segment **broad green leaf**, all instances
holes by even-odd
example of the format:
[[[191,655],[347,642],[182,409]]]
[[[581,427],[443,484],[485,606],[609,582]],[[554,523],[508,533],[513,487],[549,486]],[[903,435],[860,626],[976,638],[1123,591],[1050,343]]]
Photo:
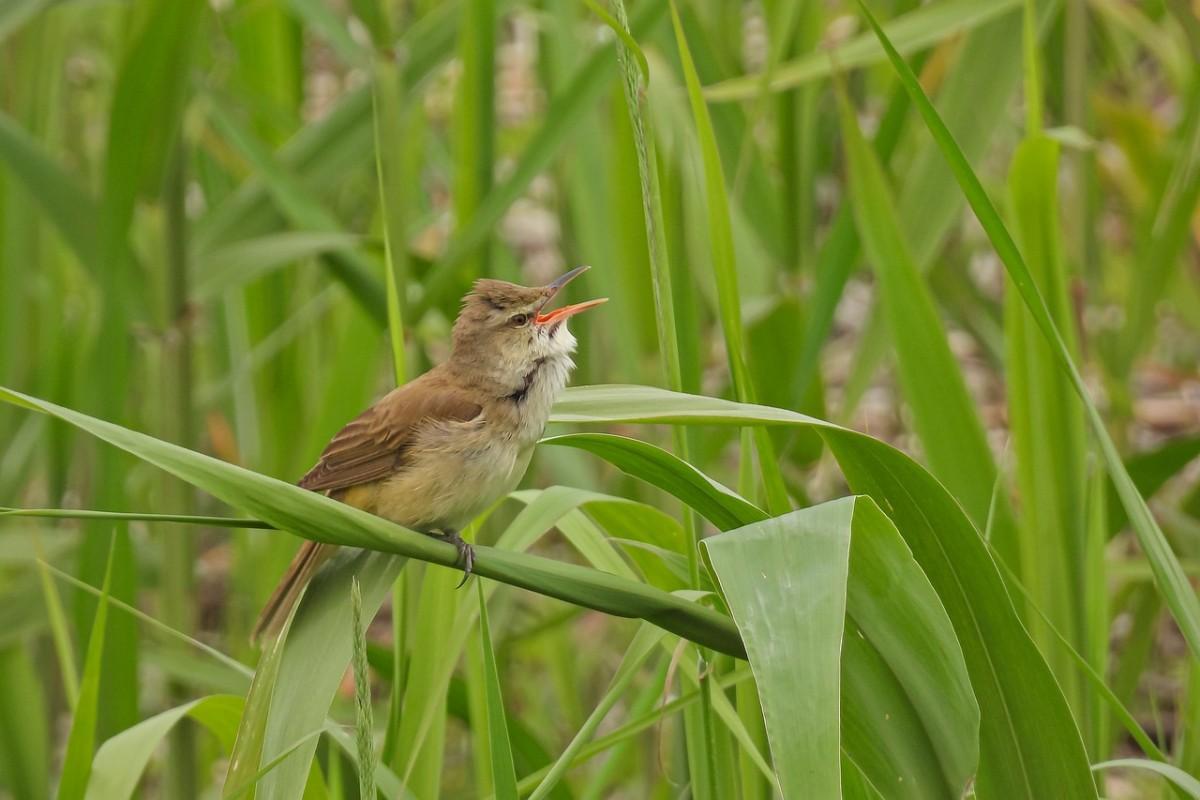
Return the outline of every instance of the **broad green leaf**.
[[[747,646],[758,689],[783,795],[840,797],[842,747],[875,786],[889,786],[889,796],[958,798],[976,768],[979,712],[971,692],[966,668],[947,614],[894,527],[869,498],[847,498],[757,523],[705,540],[704,545]],[[879,704],[889,680],[899,688],[891,703]],[[883,667],[870,681],[861,678],[863,665]],[[859,727],[841,741],[842,725]],[[780,579],[763,581],[763,574],[776,574]],[[847,614],[854,622],[843,629]]]
[[[637,386],[569,387],[558,401],[551,421],[589,424],[630,423],[733,425],[788,425],[812,427],[827,441],[854,491],[869,495],[891,518],[946,609],[963,652],[980,712],[980,772],[977,785],[983,792],[1006,797],[1057,795],[1065,791],[1083,796],[1095,793],[1079,733],[1059,688],[1022,625],[986,546],[957,501],[927,472],[908,457],[881,441],[795,412]]]
[[[575,447],[588,451],[610,462],[627,474],[641,479],[673,495],[708,519],[722,531],[764,519],[767,514],[731,490],[711,479],[693,466],[656,446],[630,438],[608,434],[583,433],[562,435],[543,439],[541,444]]]
[[[219,740],[223,750],[228,751],[232,747],[243,706],[243,698],[229,695],[213,695],[192,701],[160,713],[107,740],[96,753],[86,794],[87,800],[125,800],[133,796],[152,756],[174,727],[186,717],[190,717],[212,732]]]
[[[481,580],[477,586],[479,605],[480,638],[486,688],[488,729],[490,733],[488,746],[491,757],[493,786],[497,800],[516,800],[519,796],[507,721],[493,646],[482,584]]]
[[[1021,254],[983,187],[921,87],[917,78],[903,61],[864,4],[859,0],[859,5],[875,32],[895,69],[959,183],[962,190],[1038,326],[1083,403],[1089,425],[1142,548],[1154,572],[1157,584],[1194,656],[1200,657],[1200,604],[1169,544],[1121,461],[1119,453],[1097,409],[1042,296]]]

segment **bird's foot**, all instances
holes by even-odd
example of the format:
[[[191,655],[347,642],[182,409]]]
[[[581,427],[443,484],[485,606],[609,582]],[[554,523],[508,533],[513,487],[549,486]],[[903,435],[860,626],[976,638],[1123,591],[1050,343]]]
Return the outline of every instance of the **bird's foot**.
[[[458,558],[456,564],[462,568],[464,576],[456,588],[461,588],[467,581],[472,573],[475,557],[472,545],[462,538],[457,531],[444,531],[438,538],[454,545],[458,552]]]

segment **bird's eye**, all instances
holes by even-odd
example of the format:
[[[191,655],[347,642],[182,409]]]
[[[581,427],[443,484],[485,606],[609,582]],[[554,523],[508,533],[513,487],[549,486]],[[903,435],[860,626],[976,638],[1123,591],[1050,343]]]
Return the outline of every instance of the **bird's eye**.
[[[525,314],[517,314],[510,317],[509,323],[515,327],[525,326],[529,319],[529,315]]]

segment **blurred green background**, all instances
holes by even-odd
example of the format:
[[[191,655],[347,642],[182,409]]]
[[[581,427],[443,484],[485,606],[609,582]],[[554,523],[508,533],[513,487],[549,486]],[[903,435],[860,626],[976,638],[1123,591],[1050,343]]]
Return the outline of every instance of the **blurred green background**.
[[[681,26],[705,91],[728,200],[738,295],[731,295],[711,238],[711,166],[698,136],[668,7],[657,0],[630,3],[631,27],[651,76],[641,92],[661,195],[679,361],[678,385],[664,372],[637,154],[612,32],[589,2],[381,0],[3,0],[0,4],[0,383],[290,482],[305,472],[334,431],[394,384],[442,360],[459,298],[479,275],[539,284],[580,263],[594,266],[571,291],[612,301],[572,323],[580,342],[575,384],[638,383],[745,400],[727,366],[724,302],[739,307],[749,382],[757,401],[822,417],[888,440],[930,467],[1030,593],[1013,599],[1072,705],[1092,762],[1136,751],[1031,606],[1039,606],[1178,765],[1199,768],[1200,679],[1084,432],[1083,415],[931,138],[853,3],[769,0],[679,4]],[[1200,7],[1191,0],[940,0],[871,2],[1016,236],[1125,461],[1189,577],[1200,553],[1200,215]],[[57,786],[96,600],[38,568],[37,557],[98,587],[111,554],[111,596],[250,665],[247,631],[299,540],[257,532],[159,523],[10,518],[0,523],[0,796],[40,798]],[[508,710],[534,739],[527,752],[558,753],[595,705],[633,632],[632,624],[509,589],[492,608],[492,628]],[[227,515],[215,500],[52,419],[0,405],[0,505]],[[109,609],[95,743],[182,701],[216,691],[246,691],[126,613]],[[682,732],[671,718],[570,774],[558,797],[673,797],[688,792]],[[451,685],[426,786],[445,797],[486,794],[464,711],[473,667],[464,662]],[[191,725],[152,761],[144,796],[216,796],[228,750]],[[541,447],[525,485],[584,487],[649,503],[678,518],[678,502],[578,450]],[[686,441],[689,460],[714,478],[767,502],[735,428],[615,429],[674,449]],[[847,494],[844,479],[814,433],[771,431],[781,480],[796,508]],[[835,88],[843,85],[896,205],[850,176]],[[352,767],[324,740],[321,792],[352,797]],[[389,604],[371,632],[373,666],[384,677],[396,652]],[[1107,797],[1156,796],[1155,778],[1109,773]],[[912,281],[888,284],[879,256],[897,253],[887,223],[899,230]],[[662,673],[641,680],[633,708],[653,707]],[[561,536],[548,536],[540,553],[578,560]],[[353,715],[349,687],[334,710]],[[398,360],[387,329],[404,337]]]

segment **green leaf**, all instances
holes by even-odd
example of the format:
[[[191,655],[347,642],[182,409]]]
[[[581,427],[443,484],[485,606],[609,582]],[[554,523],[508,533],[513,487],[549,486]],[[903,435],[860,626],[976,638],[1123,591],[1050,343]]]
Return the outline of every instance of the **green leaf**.
[[[1200,455],[1200,435],[1169,440],[1158,447],[1132,455],[1126,462],[1128,472],[1139,492],[1146,497],[1152,496],[1186,466]],[[1108,536],[1113,536],[1128,524],[1128,517],[1114,485],[1110,482],[1106,488],[1107,505],[1106,520]]]
[[[889,786],[889,796],[958,798],[973,774],[978,755],[979,710],[973,698],[964,660],[945,610],[895,528],[869,498],[846,498],[757,523],[705,540],[704,545],[744,639],[756,680],[783,795],[840,797],[842,747],[875,786]],[[874,659],[900,690],[889,704],[875,704],[887,682],[850,676],[844,688],[840,675],[872,668]],[[855,622],[844,635],[843,622],[848,614]],[[844,745],[838,732],[850,727]],[[764,573],[778,577],[764,582]]]
[[[923,281],[901,227],[891,191],[878,160],[865,142],[841,85],[837,83],[841,128],[850,175],[850,197],[863,249],[873,265],[891,340],[896,352],[900,382],[931,470],[964,506],[978,528],[986,522],[997,472],[985,433],[929,291]],[[1005,514],[1005,537],[1011,539],[1011,519]]]
[[[529,800],[543,800],[564,775],[567,769],[592,737],[602,721],[628,688],[640,667],[656,649],[665,633],[644,623],[638,630],[627,650],[605,693],[574,737],[547,772],[537,787],[529,796]]]
[[[102,590],[89,636],[79,693],[67,741],[57,797],[61,800],[83,800],[91,772],[100,698],[100,685],[106,634],[108,606],[108,594],[112,572],[113,552],[110,548]]]
[[[2,41],[36,15],[41,12],[52,4],[52,0],[12,0],[0,7],[0,41]]]
[[[219,103],[213,103],[210,109],[211,116],[224,135],[253,165],[261,175],[272,197],[293,226],[310,233],[329,234],[345,234],[339,222],[273,154]],[[342,247],[336,249],[324,261],[333,276],[338,279],[372,317],[382,325],[387,321],[386,300],[383,289],[375,275],[377,271],[373,264],[356,249]]]
[[[385,552],[340,553],[329,567],[320,571],[306,591],[287,632],[277,676],[270,688],[270,708],[264,734],[260,764],[264,766],[279,758],[281,762],[258,783],[263,797],[300,797],[308,778],[318,739],[303,739],[307,734],[322,727],[351,658],[353,643],[352,610],[349,600],[351,581],[357,579],[362,587],[363,619],[370,620],[382,604],[406,560]]]
[[[886,29],[902,53],[908,55],[958,34],[981,26],[1019,7],[1023,0],[949,0],[942,2],[922,5],[888,22]],[[767,91],[778,92],[829,76],[838,69],[845,70],[872,65],[883,61],[883,52],[871,34],[864,33],[836,48],[836,67],[823,44],[819,50],[774,67],[766,84]],[[729,79],[705,88],[705,98],[715,102],[751,99],[763,91],[764,75],[755,74]]]
[[[703,170],[710,249],[718,300],[719,314],[734,391],[738,401],[755,403],[756,393],[745,359],[740,294],[729,201],[721,158],[708,108],[703,97],[699,79],[676,7],[672,1],[671,6],[673,27],[683,69],[689,101],[698,136]],[[756,428],[754,433],[768,509],[775,514],[790,510],[791,506],[774,453],[774,447],[765,429]]]
[[[419,747],[428,736],[440,707],[456,663],[465,645],[468,634],[474,624],[477,610],[473,604],[461,604],[451,622],[431,632],[430,637],[436,635],[439,646],[431,653],[427,653],[413,668],[421,672],[420,678],[409,677],[409,686],[416,685],[421,689],[413,692],[401,723],[403,740],[409,744],[409,751],[403,754],[406,765],[403,772],[410,772],[420,752]],[[569,487],[553,487],[539,492],[517,492],[511,496],[527,504],[508,526],[497,541],[497,548],[519,552],[525,551],[545,533],[586,503],[610,504],[615,498]],[[447,582],[444,592],[453,598],[453,582]],[[489,596],[498,587],[489,584],[484,590]],[[620,505],[640,507],[630,501],[621,501]],[[482,549],[476,544],[478,568],[478,553]],[[587,551],[580,551],[587,557]]]
[[[288,264],[352,248],[361,243],[361,237],[343,232],[323,232],[289,231],[243,240],[205,253],[195,260],[195,282],[193,290],[198,299],[217,298],[224,292],[250,283],[266,276]]]
[[[397,386],[407,381],[407,371],[403,321],[406,295],[410,280],[405,225],[405,187],[408,177],[401,151],[403,128],[402,105],[405,93],[398,65],[380,58],[374,66],[373,107],[376,165],[385,247],[385,286],[387,305],[387,324],[392,353],[393,375]]]
[[[1086,442],[1083,416],[1067,377],[1060,371],[1048,343],[1038,335],[1028,310],[1012,295],[1013,287],[1009,282],[1005,304],[1005,358],[1009,419],[1022,514],[1018,537],[1021,574],[1037,604],[1060,631],[1067,632],[1080,650],[1095,653],[1095,645],[1085,645],[1082,633],[1090,587],[1104,586],[1104,575],[1085,571],[1087,510],[1086,483]],[[1035,278],[1073,355],[1078,351],[1071,335],[1074,324],[1058,232],[1058,144],[1043,136],[1034,136],[1021,143],[1014,156],[1008,183],[1015,226]],[[1075,709],[1082,711],[1083,696],[1074,663],[1051,645],[1052,637],[1045,627],[1035,622],[1030,627]],[[1095,620],[1098,628],[1107,629],[1107,612],[1102,609],[1090,609],[1105,618]],[[1093,665],[1103,674],[1104,664]]]
[[[693,466],[662,449],[648,443],[622,436],[596,433],[583,433],[556,436],[543,439],[540,444],[574,447],[585,450],[604,459],[628,474],[641,479],[671,494],[709,520],[722,531],[765,519],[767,515],[760,509],[731,490],[711,479]]]
[[[986,192],[921,87],[917,78],[903,61],[863,2],[859,0],[859,5],[881,42],[895,70],[920,113],[1027,307],[1084,405],[1086,416],[1110,474],[1142,548],[1154,572],[1156,582],[1193,655],[1200,658],[1200,604],[1169,544],[1121,461],[1119,453],[1057,328],[1048,307],[1020,253]]]
[[[95,223],[98,213],[96,201],[84,188],[74,181],[49,153],[8,115],[0,111],[0,156],[9,173],[24,186],[28,197],[41,206],[49,222],[54,226],[80,262],[89,265],[93,263],[96,239]]]
[[[1161,762],[1141,759],[1126,758],[1112,760],[1093,765],[1093,770],[1099,770],[1119,768],[1134,768],[1153,772],[1165,778],[1185,793],[1192,798],[1200,798],[1200,780],[1175,766]]]
[[[1095,793],[1080,735],[1061,692],[1018,617],[1003,582],[979,534],[956,500],[927,472],[906,455],[869,436],[787,410],[634,386],[568,387],[555,407],[552,422],[744,425],[759,424],[813,427],[826,440],[854,491],[871,496],[893,521],[947,610],[963,653],[980,710],[980,791],[1003,797],[1090,795]]]
[[[44,694],[45,675],[40,672],[28,647],[9,644],[0,649],[0,772],[4,785],[15,797],[39,800],[49,797],[52,754],[49,747],[48,722],[51,718]]]
[[[212,732],[218,739],[223,750],[228,751],[232,747],[243,707],[243,698],[227,695],[213,695],[189,702],[160,713],[107,740],[96,753],[90,781],[87,788],[87,800],[126,800],[134,795],[143,774],[156,749],[163,743],[173,728],[186,717],[190,717]]]
[[[546,169],[571,132],[609,84],[612,43],[595,49],[566,86],[554,97],[544,115],[545,123],[533,135],[506,180],[493,187],[482,201],[469,221],[458,230],[449,242],[425,288],[425,293],[414,311],[418,316],[429,308],[448,299],[461,284],[461,268],[464,262],[492,233],[496,225],[514,202],[523,194],[532,180]],[[665,9],[663,3],[647,3],[639,6],[630,26],[635,35],[645,34],[657,23]]]
[[[519,796],[507,721],[488,617],[483,587],[481,580],[477,585],[479,605],[480,639],[483,658],[483,672],[486,684],[487,715],[493,786],[497,800],[517,800]]]
[[[242,714],[227,767],[222,794],[223,800],[228,800],[236,790],[252,786],[262,760],[263,743],[268,722],[273,689],[278,676],[286,638],[280,636],[270,640],[261,654],[252,677],[244,702]]]

